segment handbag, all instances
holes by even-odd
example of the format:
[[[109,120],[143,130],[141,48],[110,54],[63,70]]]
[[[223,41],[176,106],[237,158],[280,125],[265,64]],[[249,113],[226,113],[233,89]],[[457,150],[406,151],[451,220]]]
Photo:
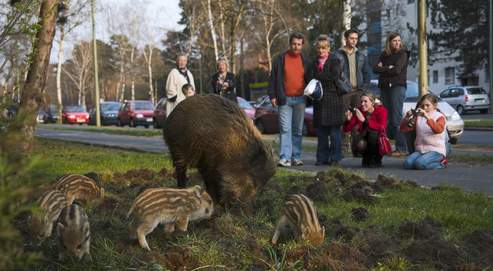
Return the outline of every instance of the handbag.
[[[378,142],[379,154],[382,156],[390,154],[392,151],[391,145],[389,139],[386,134],[386,130],[384,128],[384,130],[379,132],[378,138]]]

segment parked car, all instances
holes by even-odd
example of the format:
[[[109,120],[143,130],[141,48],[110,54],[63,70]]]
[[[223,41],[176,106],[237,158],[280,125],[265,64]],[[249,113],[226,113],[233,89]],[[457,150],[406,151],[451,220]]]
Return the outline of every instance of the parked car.
[[[159,128],[163,127],[164,123],[166,119],[166,103],[167,99],[164,97],[159,100],[154,109],[153,124],[154,128]]]
[[[117,125],[118,123],[118,113],[121,106],[121,102],[107,101],[105,102],[101,102],[100,105],[100,117],[101,125]],[[90,116],[90,124],[96,125],[96,109],[94,108],[92,109],[91,109],[89,114]]]
[[[256,106],[254,122],[258,129],[263,133],[268,134],[272,134],[279,133],[278,111],[278,107],[274,107],[271,102],[269,96],[266,95],[260,98],[259,98]],[[305,110],[303,131],[303,135],[314,136],[316,135],[316,130],[313,126],[313,107],[306,107]]]
[[[153,124],[155,128],[160,128],[163,126],[164,122],[166,119],[166,98],[161,98],[158,102],[154,110],[154,115]],[[238,104],[241,109],[243,109],[243,110],[248,117],[253,120],[255,117],[255,108],[247,101],[243,98],[241,97],[237,97]]]
[[[44,117],[43,122],[46,123],[56,123],[60,117],[56,105],[52,104],[45,109],[44,112],[45,113],[43,117]]]
[[[89,121],[89,114],[88,114],[83,106],[65,106],[62,111],[62,121],[63,123],[76,124],[87,124]]]
[[[449,135],[451,144],[456,144],[461,136],[464,130],[464,121],[455,109],[446,102],[439,97],[437,97],[439,101],[438,104],[438,109],[446,116],[447,122],[447,128]],[[403,107],[403,116],[409,110],[416,107],[416,104],[419,98],[418,83],[411,81],[407,81],[407,85]],[[380,95],[380,90],[377,85],[378,85],[378,80],[371,80],[370,91],[379,97]]]
[[[253,120],[255,117],[255,109],[248,101],[241,97],[237,97],[237,101],[240,108],[243,109],[243,110],[248,117]]]
[[[130,100],[124,102],[120,109],[118,113],[118,126],[128,125],[132,127],[135,127],[139,125],[143,125],[147,128],[153,124],[154,107],[151,101],[145,100]]]
[[[447,102],[456,109],[458,113],[462,115],[468,111],[479,110],[481,114],[487,113],[490,106],[490,101],[488,93],[482,88],[478,86],[453,86],[455,87],[450,87],[440,93],[440,98]]]

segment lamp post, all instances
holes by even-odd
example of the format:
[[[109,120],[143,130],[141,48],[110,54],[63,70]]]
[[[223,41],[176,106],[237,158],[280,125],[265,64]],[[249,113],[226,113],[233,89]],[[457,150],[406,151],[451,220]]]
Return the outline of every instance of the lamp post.
[[[489,3],[489,83],[490,103],[490,112],[493,112],[493,24],[493,0],[490,0]]]
[[[100,103],[99,86],[97,58],[97,47],[96,36],[95,31],[96,33],[95,14],[95,1],[97,0],[92,0],[91,3],[92,26],[93,51],[94,72],[95,82],[95,105],[96,113],[95,111],[96,122],[96,126],[99,127],[101,126],[100,113]]]
[[[428,93],[428,74],[427,65],[428,67],[427,58],[427,47],[426,24],[426,0],[418,0],[418,37],[419,69],[419,91],[420,97]]]

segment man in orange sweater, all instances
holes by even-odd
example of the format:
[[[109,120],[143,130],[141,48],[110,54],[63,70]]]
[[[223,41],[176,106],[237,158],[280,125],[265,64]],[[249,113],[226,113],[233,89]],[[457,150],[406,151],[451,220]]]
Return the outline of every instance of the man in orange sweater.
[[[273,63],[272,68],[269,87],[269,94],[272,104],[279,107],[280,148],[280,157],[279,166],[286,167],[303,165],[301,158],[302,135],[305,105],[305,99],[303,95],[304,89],[308,80],[309,73],[308,70],[309,66],[307,60],[302,53],[302,49],[304,41],[303,35],[299,33],[293,33],[289,38],[290,45],[288,50],[280,55]]]

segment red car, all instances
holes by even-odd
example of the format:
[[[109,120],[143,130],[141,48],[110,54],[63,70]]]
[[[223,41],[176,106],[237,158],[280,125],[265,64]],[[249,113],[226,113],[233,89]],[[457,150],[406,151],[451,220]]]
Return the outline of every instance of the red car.
[[[86,111],[84,107],[80,106],[67,106],[63,108],[62,113],[62,123],[79,124],[87,124],[89,121],[89,115]]]
[[[163,127],[164,123],[166,119],[166,98],[162,97],[158,102],[154,110],[153,123],[153,127],[155,128],[159,128]]]
[[[157,104],[154,110],[154,115],[153,124],[155,128],[159,128],[163,126],[164,122],[166,119],[166,98],[161,98]],[[255,108],[247,101],[243,98],[241,97],[237,97],[237,101],[240,108],[244,110],[245,114],[251,119],[253,120],[255,117]]]
[[[264,96],[259,99],[259,101],[255,107],[256,107],[254,122],[258,129],[263,133],[268,134],[272,134],[279,133],[279,119],[278,107],[275,107],[272,105],[268,96]],[[303,131],[303,135],[316,136],[316,130],[313,126],[313,107],[306,107],[305,110]]]
[[[118,113],[118,126],[123,126],[128,125],[132,127],[135,127],[139,125],[143,125],[147,128],[153,124],[154,111],[154,107],[151,101],[143,100],[131,100],[124,102]]]

